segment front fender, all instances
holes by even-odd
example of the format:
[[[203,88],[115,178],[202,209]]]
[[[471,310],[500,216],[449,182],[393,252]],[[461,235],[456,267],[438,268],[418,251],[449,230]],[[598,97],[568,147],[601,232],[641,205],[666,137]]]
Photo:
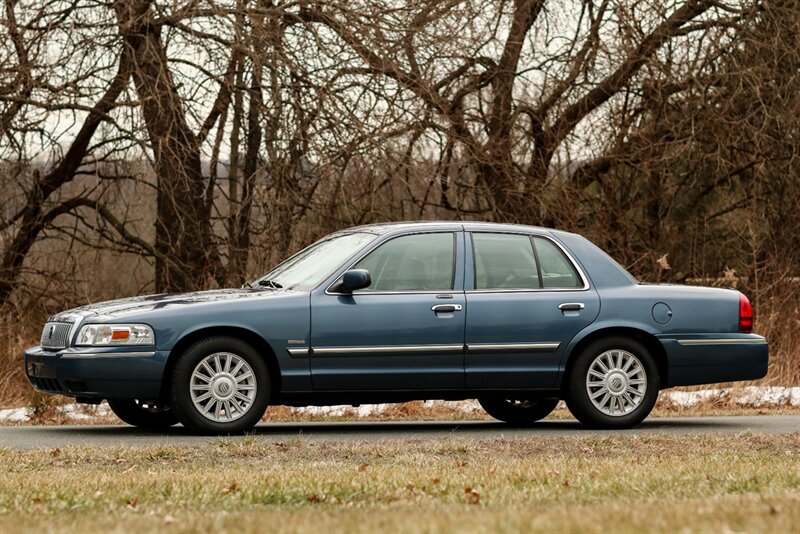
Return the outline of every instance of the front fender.
[[[270,301],[240,301],[211,306],[186,307],[179,313],[163,314],[150,322],[156,331],[156,338],[159,350],[170,351],[170,360],[177,350],[181,350],[188,341],[202,337],[204,333],[211,335],[240,335],[263,341],[274,355],[282,389],[289,390],[307,390],[310,386],[309,358],[290,354],[288,348],[307,346],[310,332],[309,294],[305,294]]]

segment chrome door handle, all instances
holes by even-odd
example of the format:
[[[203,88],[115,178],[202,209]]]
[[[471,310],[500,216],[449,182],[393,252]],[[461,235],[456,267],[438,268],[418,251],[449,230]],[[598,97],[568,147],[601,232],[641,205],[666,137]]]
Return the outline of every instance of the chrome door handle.
[[[443,304],[441,305],[435,305],[431,308],[434,313],[447,313],[454,312],[462,310],[462,305],[458,304]]]
[[[557,307],[562,311],[578,311],[584,309],[585,307],[584,303],[562,303]]]

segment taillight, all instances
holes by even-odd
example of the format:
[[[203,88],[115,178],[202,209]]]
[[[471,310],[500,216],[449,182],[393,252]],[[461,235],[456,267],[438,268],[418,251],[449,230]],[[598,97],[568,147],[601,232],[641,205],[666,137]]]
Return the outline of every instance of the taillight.
[[[753,310],[749,300],[745,295],[740,293],[739,308],[739,332],[746,333],[752,332],[753,328]]]

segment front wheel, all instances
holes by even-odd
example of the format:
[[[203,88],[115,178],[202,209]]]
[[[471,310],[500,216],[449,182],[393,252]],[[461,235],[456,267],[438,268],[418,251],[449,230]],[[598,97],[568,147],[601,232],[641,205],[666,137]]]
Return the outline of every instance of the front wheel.
[[[558,399],[514,399],[492,398],[484,398],[477,400],[485,411],[494,418],[508,423],[514,425],[522,426],[531,424],[549,415],[556,407],[558,403]]]
[[[172,426],[178,423],[178,419],[171,407],[160,404],[134,399],[108,399],[108,404],[115,415],[124,422],[130,425],[146,429],[164,429]]]
[[[199,341],[187,349],[178,360],[172,373],[172,397],[177,416],[184,426],[195,432],[205,434],[235,434],[244,432],[254,427],[265,411],[270,397],[270,380],[266,363],[254,348],[240,339],[227,337],[213,337]]]
[[[657,399],[660,383],[658,368],[653,357],[644,345],[633,339],[618,337],[609,337],[593,342],[580,353],[572,364],[565,378],[566,382],[565,400],[570,411],[580,422],[589,427],[610,429],[629,428],[637,425],[647,417],[653,408]]]

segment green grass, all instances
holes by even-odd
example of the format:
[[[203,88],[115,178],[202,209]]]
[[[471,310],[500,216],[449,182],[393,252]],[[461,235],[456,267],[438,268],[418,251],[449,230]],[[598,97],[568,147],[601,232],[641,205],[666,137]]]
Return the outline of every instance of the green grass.
[[[0,531],[47,530],[131,532],[145,530],[239,532],[270,530],[285,532],[374,531],[472,532],[515,531],[614,532],[621,531],[800,531],[800,434],[765,436],[747,435],[707,437],[634,436],[471,440],[459,439],[340,443],[298,440],[276,444],[253,438],[242,440],[213,439],[203,447],[97,448],[82,447],[26,452],[0,449]]]

